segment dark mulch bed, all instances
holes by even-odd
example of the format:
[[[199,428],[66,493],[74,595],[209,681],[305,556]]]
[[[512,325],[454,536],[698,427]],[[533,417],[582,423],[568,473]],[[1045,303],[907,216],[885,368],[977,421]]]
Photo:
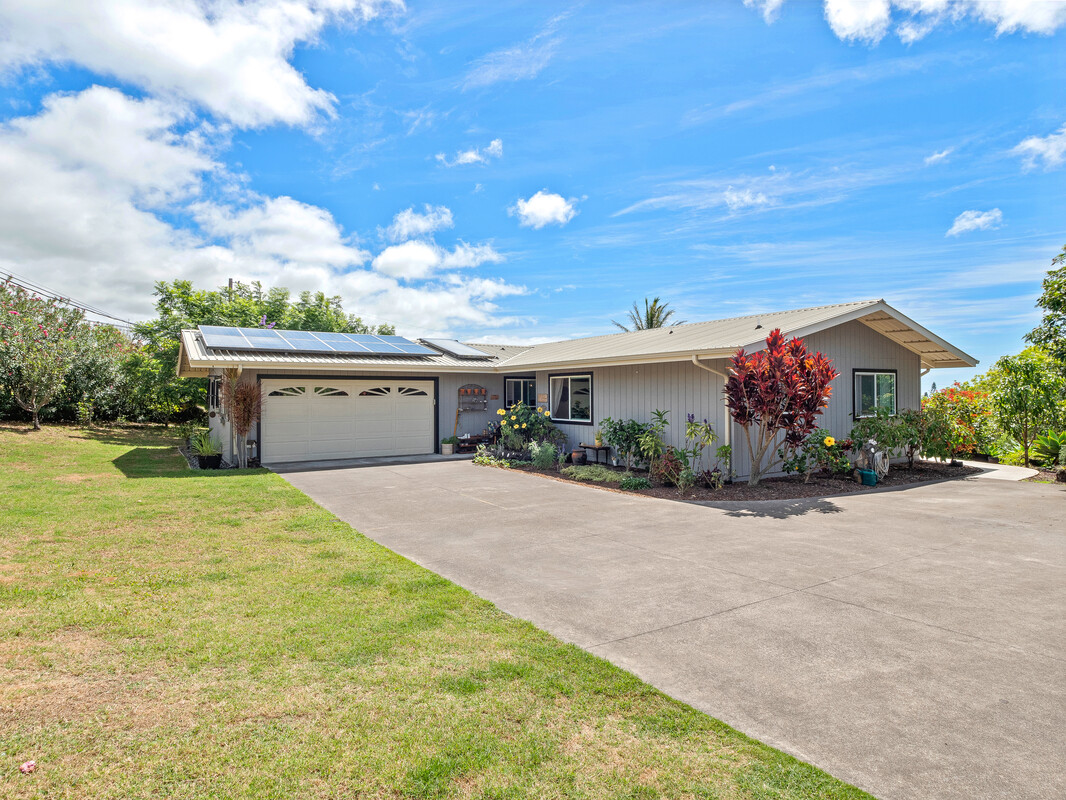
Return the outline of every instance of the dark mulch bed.
[[[812,476],[807,484],[797,477],[779,477],[763,479],[759,485],[753,487],[744,482],[730,484],[716,491],[703,487],[695,487],[680,496],[675,488],[658,486],[649,489],[625,493],[692,502],[750,501],[759,500],[785,500],[828,496],[868,491],[874,488],[896,487],[970,476],[981,472],[981,468],[969,466],[955,466],[933,461],[917,461],[913,470],[903,466],[893,466],[885,480],[879,482],[877,487],[863,486],[850,477],[828,477]],[[513,469],[538,474],[556,479],[620,492],[616,484],[594,483],[570,480],[558,473],[534,470],[531,465],[516,465]]]
[[[1057,471],[1051,468],[1037,467],[1030,467],[1038,471],[1037,475],[1024,480],[1031,482],[1038,482],[1042,483],[1047,482],[1057,482]]]

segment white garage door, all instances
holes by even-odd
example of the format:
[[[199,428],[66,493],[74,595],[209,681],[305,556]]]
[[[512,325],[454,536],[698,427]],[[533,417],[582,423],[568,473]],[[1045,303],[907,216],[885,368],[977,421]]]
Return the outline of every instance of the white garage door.
[[[337,380],[321,379],[268,379],[262,381],[263,406],[261,429],[261,458],[263,463],[373,456],[425,454],[435,452],[433,381],[384,379]]]

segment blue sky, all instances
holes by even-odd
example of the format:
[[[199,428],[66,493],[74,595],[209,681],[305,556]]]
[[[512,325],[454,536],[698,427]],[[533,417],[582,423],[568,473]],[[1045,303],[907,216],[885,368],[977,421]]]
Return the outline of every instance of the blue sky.
[[[634,300],[659,295],[689,321],[880,296],[988,364],[1023,345],[1021,336],[1036,323],[1040,279],[1063,244],[1066,119],[1065,5],[1005,1],[994,9],[964,0],[924,0],[925,14],[851,1],[644,4],[376,3],[342,0],[146,4],[137,15],[109,0],[90,10],[0,1],[3,126],[0,147],[0,271],[15,272],[128,319],[148,316],[154,280],[187,277],[206,287],[233,278],[343,294],[346,308],[414,335],[447,334],[483,341],[545,340],[609,332]],[[941,385],[969,371],[943,371]]]

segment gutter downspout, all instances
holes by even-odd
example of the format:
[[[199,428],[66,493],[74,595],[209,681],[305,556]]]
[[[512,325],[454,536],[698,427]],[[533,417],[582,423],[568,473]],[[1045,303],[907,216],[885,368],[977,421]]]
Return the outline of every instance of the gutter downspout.
[[[725,419],[724,444],[730,447],[730,452],[728,468],[729,468],[729,479],[732,479],[733,475],[732,428],[732,421],[727,404],[726,396],[723,393],[723,407]],[[728,380],[728,375],[703,363],[699,359],[698,355],[693,354],[691,358],[691,363],[700,368],[722,378],[724,381]]]

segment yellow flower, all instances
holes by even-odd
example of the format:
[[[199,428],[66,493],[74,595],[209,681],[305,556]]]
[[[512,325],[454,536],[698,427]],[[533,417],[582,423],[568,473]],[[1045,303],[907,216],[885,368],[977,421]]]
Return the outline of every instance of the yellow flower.
[[[501,408],[497,410],[497,414],[501,416],[505,415],[505,410]]]
[[[524,429],[527,427],[526,423],[524,423],[520,426]]]
[[[516,421],[517,419],[518,418],[514,415],[513,415],[509,418],[513,421]]]
[[[501,421],[501,427],[507,427],[508,424],[506,420],[502,420],[504,421]]]
[[[835,440],[832,436],[828,436],[824,439],[824,443],[826,447],[833,447],[835,444]]]

